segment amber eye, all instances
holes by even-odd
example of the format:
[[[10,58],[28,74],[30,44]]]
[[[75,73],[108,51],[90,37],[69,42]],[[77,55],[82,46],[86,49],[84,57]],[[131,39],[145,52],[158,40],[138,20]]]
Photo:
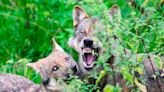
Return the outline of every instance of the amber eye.
[[[52,71],[56,71],[60,68],[58,66],[54,66],[52,69]]]
[[[79,35],[81,36],[85,36],[85,32],[80,32]]]
[[[65,59],[68,63],[70,59],[70,57],[67,57]]]

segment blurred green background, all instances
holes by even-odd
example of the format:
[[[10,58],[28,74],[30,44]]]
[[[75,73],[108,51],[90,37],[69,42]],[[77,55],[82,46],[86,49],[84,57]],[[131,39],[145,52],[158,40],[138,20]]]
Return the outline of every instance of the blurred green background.
[[[73,36],[73,27],[72,12],[74,5],[79,5],[84,8],[89,15],[100,15],[100,12],[97,7],[102,4],[108,9],[114,4],[118,4],[120,6],[122,14],[122,18],[125,19],[131,18],[131,13],[133,10],[138,18],[143,14],[136,8],[131,6],[128,0],[103,0],[103,3],[99,3],[93,0],[0,0],[0,73],[12,73],[22,75],[27,77],[37,82],[41,81],[39,79],[32,70],[28,69],[24,66],[28,62],[34,62],[41,58],[45,57],[50,53],[52,49],[52,45],[51,38],[55,38],[59,45],[65,49],[69,53],[78,61],[77,53],[66,44],[70,36]],[[149,10],[153,11],[157,11],[148,18],[152,19],[150,29],[152,30],[142,30],[141,34],[145,34],[144,37],[148,39],[148,43],[147,41],[145,45],[149,46],[148,51],[163,55],[164,37],[163,28],[164,30],[163,18],[164,12],[163,8],[156,8],[162,0],[149,0],[144,6],[144,0],[135,0],[138,5],[148,9]],[[136,45],[135,41],[131,40],[129,41],[129,37],[133,37],[133,35],[129,36],[123,35],[122,39],[134,45],[125,45],[125,47],[130,48]],[[136,52],[144,52],[141,44]],[[161,25],[159,29],[153,29],[154,27]],[[131,32],[135,33],[132,28]]]

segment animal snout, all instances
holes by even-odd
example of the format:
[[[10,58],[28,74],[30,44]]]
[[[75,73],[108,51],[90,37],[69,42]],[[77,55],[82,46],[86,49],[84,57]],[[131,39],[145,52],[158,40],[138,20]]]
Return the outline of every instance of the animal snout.
[[[91,39],[84,39],[84,45],[87,47],[91,47],[93,43],[93,40]]]
[[[49,84],[50,80],[50,78],[46,78],[42,80],[43,85],[46,86]]]

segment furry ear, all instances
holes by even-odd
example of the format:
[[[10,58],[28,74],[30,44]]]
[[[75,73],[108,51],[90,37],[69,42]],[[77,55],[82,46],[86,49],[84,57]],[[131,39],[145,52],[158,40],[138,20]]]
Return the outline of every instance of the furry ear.
[[[38,74],[40,72],[40,68],[38,64],[36,62],[34,63],[27,63],[26,66],[31,68],[35,70],[33,71],[36,71]]]
[[[81,21],[86,18],[88,17],[88,16],[84,10],[79,6],[75,6],[73,10],[73,26],[76,27],[80,22]]]
[[[120,9],[118,5],[114,5],[110,8],[109,13],[109,21],[111,22],[115,21],[113,22],[117,22],[120,23],[121,17],[121,13]]]
[[[56,50],[64,52],[63,48],[60,47],[56,42],[54,38],[52,38],[53,46],[53,51],[57,51]]]
[[[73,44],[74,41],[72,36],[70,39],[69,37],[68,44],[69,46],[73,48],[74,47]]]

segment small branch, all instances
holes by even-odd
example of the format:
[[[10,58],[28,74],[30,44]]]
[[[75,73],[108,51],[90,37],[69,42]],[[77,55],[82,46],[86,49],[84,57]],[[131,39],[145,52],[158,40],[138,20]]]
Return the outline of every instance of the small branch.
[[[113,62],[115,57],[112,55],[109,60],[108,60],[111,66],[113,74],[114,85],[116,86],[116,82],[115,73],[113,65]],[[111,61],[112,61],[112,62],[111,63]]]
[[[135,8],[139,10],[143,15],[145,11],[146,10],[142,7],[141,7],[138,5],[137,4],[134,0],[130,0],[131,5]]]
[[[154,76],[155,74],[155,70],[151,59],[149,54],[148,53],[147,49],[145,47],[144,41],[141,37],[141,41],[145,49],[145,51],[147,55],[151,65],[153,72]],[[158,76],[156,80],[158,85],[158,86],[160,90],[160,92],[162,92],[162,89],[159,82],[158,78]],[[138,29],[138,34],[140,37],[140,33]]]
[[[161,8],[164,4],[164,0],[162,0],[160,4]]]

